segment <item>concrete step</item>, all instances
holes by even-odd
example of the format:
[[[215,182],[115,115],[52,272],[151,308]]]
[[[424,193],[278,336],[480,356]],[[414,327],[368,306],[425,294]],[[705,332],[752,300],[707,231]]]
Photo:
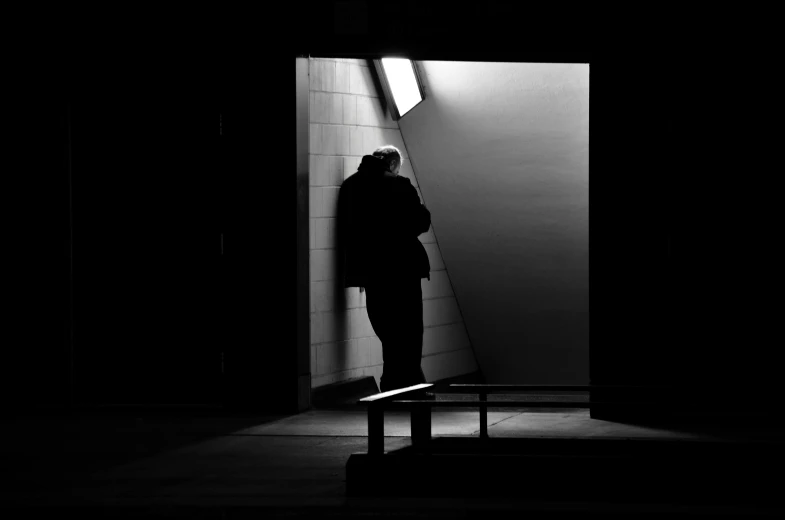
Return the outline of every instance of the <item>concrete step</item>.
[[[428,454],[409,447],[382,455],[352,454],[346,465],[348,496],[516,497],[520,499],[630,503],[714,504],[776,506],[780,497],[779,481],[770,475],[785,462],[782,445],[771,443],[598,439],[488,439],[435,438],[431,441]]]

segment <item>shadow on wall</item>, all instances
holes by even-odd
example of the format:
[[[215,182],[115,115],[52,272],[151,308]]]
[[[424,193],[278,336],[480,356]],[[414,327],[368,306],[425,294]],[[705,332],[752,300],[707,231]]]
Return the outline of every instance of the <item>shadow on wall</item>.
[[[367,63],[370,69],[375,72],[371,76],[373,87],[375,92],[380,94],[377,100],[381,107],[382,113],[390,114],[391,113],[388,107],[387,98],[383,95],[381,95],[384,91],[379,75],[376,71],[375,66],[373,60],[367,60]]]
[[[336,250],[336,256],[337,260],[334,264],[333,274],[334,278],[333,303],[333,308],[336,309],[334,326],[337,338],[345,338],[349,337],[349,312],[347,304],[346,292],[351,289],[344,288],[341,281],[343,274],[340,268],[341,263]],[[346,348],[337,348],[335,359],[339,366],[346,366],[349,355]],[[348,345],[351,349],[351,342],[347,342],[343,345]]]

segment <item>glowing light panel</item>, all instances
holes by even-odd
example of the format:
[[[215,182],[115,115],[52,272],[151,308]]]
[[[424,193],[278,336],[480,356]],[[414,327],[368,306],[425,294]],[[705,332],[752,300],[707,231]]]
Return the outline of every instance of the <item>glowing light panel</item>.
[[[394,100],[395,104],[401,117],[422,101],[422,98],[414,72],[413,65],[410,60],[399,58],[384,58],[381,60]]]

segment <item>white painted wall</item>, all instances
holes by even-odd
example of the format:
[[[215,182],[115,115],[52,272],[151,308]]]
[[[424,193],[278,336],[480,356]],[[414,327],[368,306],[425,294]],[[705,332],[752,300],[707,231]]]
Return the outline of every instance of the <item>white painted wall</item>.
[[[474,63],[470,62],[418,62],[427,98],[398,122],[424,198],[432,214],[432,224],[480,367],[489,383],[589,384],[589,360],[588,121],[589,65],[583,64]]]

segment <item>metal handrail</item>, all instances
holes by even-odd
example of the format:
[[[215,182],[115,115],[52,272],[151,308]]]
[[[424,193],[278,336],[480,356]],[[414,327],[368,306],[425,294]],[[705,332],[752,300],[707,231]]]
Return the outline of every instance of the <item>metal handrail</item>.
[[[415,392],[421,392],[434,386],[434,384],[425,383],[380,393],[360,399],[357,403],[368,403],[389,402],[398,396]]]
[[[478,407],[480,415],[480,439],[488,439],[487,411],[489,407],[504,408],[589,408],[594,405],[609,406],[656,406],[656,403],[577,401],[487,401],[488,394],[513,393],[532,391],[585,391],[611,389],[618,390],[652,389],[652,386],[618,385],[493,385],[471,384],[452,384],[446,387],[426,383],[376,394],[359,400],[358,404],[368,404],[368,454],[384,454],[384,409],[402,409],[411,411],[411,436],[413,445],[421,447],[431,439],[431,408],[436,407]],[[421,400],[408,398],[437,388],[439,393],[477,394],[480,400]]]
[[[446,387],[440,387],[439,391],[443,393],[464,393],[475,394],[484,393],[488,394],[495,393],[515,393],[525,391],[580,391],[603,390],[639,390],[666,389],[671,387],[666,386],[638,385],[541,385],[519,384],[451,384]]]

